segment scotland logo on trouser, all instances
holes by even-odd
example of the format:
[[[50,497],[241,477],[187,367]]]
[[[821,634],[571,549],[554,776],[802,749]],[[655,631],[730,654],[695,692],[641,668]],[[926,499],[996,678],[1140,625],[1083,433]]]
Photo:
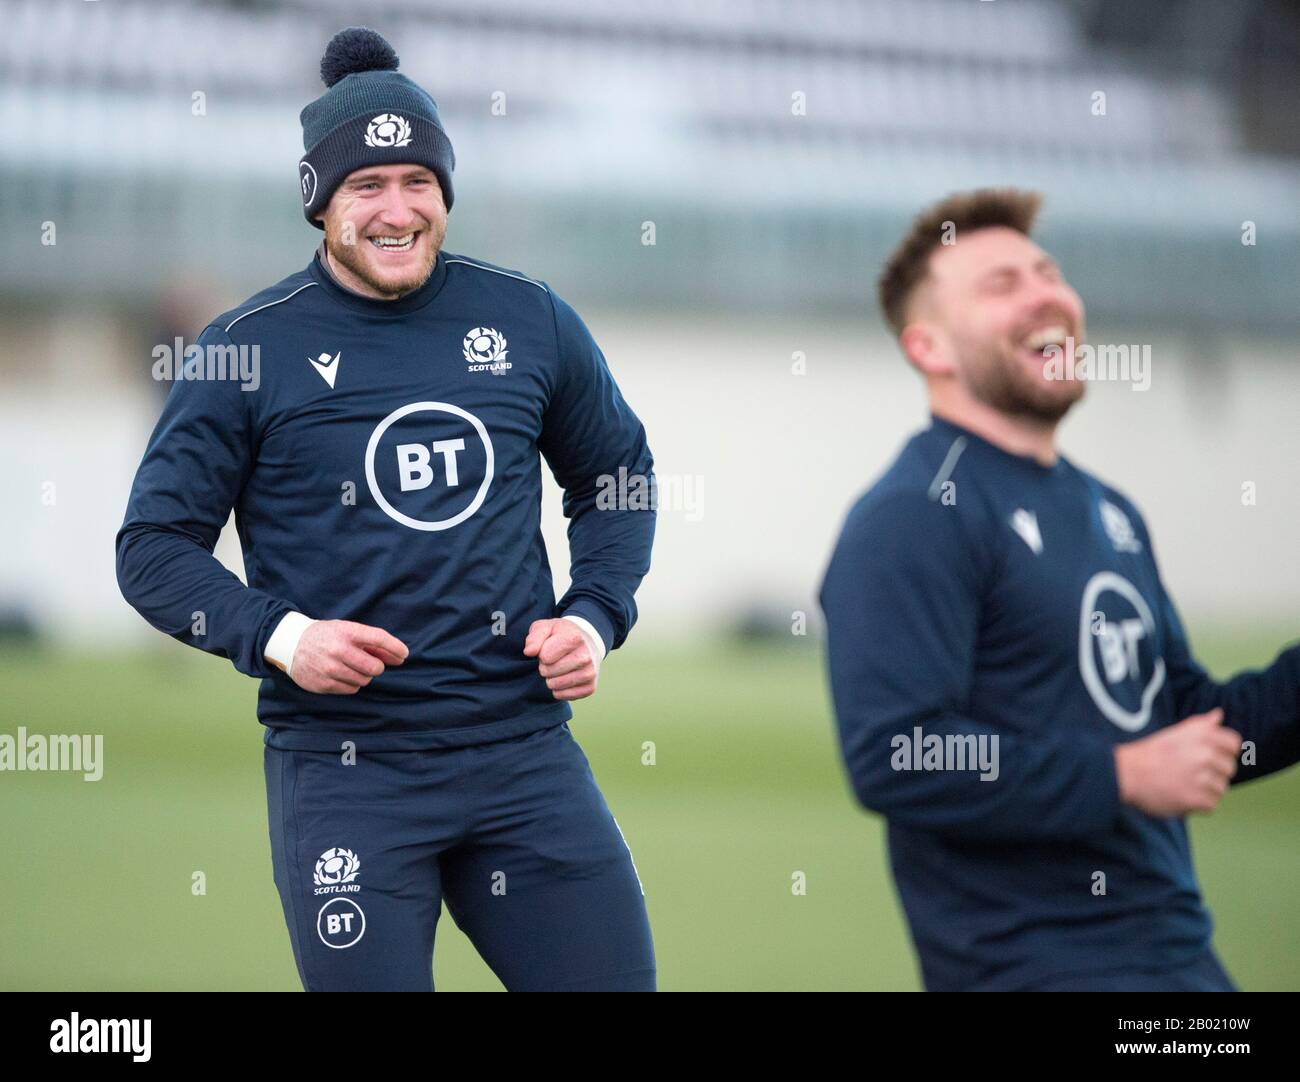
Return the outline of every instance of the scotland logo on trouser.
[[[432,953],[442,903],[508,990],[654,990],[655,961],[643,890],[627,845],[566,722],[524,736],[470,747],[358,754],[356,765],[344,765],[338,752],[264,748],[273,868],[300,976],[306,990],[432,990]]]

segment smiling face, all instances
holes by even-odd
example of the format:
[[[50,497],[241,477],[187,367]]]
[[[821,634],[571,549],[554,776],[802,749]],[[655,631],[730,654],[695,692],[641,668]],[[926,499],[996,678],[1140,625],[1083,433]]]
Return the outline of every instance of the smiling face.
[[[956,379],[969,396],[1006,415],[1054,425],[1085,393],[1085,384],[1059,364],[1048,364],[1056,348],[1065,350],[1067,337],[1080,345],[1084,332],[1084,305],[1051,258],[1022,232],[1003,226],[994,226],[959,235],[957,243],[936,248],[930,256],[927,276],[918,286],[901,340],[908,357],[932,379]]]
[[[340,281],[357,292],[382,299],[393,299],[422,286],[431,273],[446,233],[447,213],[439,183],[433,171],[422,165],[395,164],[365,167],[353,172],[337,187],[319,220],[324,223],[327,250]]]

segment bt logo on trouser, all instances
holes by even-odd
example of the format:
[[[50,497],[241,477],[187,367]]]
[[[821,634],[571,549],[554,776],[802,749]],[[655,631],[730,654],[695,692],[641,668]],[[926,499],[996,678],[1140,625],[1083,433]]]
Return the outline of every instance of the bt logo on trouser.
[[[319,937],[326,946],[337,949],[347,948],[359,941],[365,929],[365,916],[358,902],[351,898],[333,896],[322,905],[317,915],[317,929]],[[343,847],[333,847],[324,851],[315,862],[311,879],[315,895],[334,894],[338,892],[359,892],[361,888],[356,881],[361,871],[361,860],[353,850]]]
[[[350,898],[340,898],[336,897],[325,903],[318,912],[317,929],[320,938],[326,946],[336,949],[344,949],[352,946],[360,940],[365,930],[365,916],[359,904]]]
[[[476,416],[452,404],[429,401],[409,404],[392,412],[377,425],[367,444],[365,462],[366,478],[372,497],[388,517],[408,528],[424,531],[438,531],[452,528],[472,516],[482,506],[493,478],[494,452],[487,429]]]

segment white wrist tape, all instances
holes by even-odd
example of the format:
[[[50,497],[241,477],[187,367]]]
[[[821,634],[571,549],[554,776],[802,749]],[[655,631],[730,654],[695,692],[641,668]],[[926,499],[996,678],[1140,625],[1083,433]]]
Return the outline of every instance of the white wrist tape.
[[[293,659],[301,636],[306,629],[314,620],[297,611],[289,611],[279,622],[268,640],[264,653],[267,659],[282,666],[287,674],[291,676]]]
[[[601,662],[606,654],[606,649],[599,633],[589,621],[577,615],[565,615],[563,618],[576,624],[586,640],[593,659],[594,666],[598,674]]]

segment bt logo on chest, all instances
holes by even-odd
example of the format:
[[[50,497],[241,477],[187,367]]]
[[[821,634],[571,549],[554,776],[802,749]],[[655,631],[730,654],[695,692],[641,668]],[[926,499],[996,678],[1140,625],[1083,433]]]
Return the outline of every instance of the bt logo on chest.
[[[430,463],[430,452],[443,455],[443,466],[447,485],[453,487],[460,486],[456,454],[465,449],[465,439],[457,438],[446,440],[434,440],[427,449],[423,444],[401,444],[397,446],[400,476],[400,487],[403,492],[426,488],[433,482],[434,473]]]
[[[392,412],[377,425],[367,444],[365,462],[367,485],[378,506],[393,520],[412,529],[430,532],[452,528],[472,516],[484,503],[494,475],[494,451],[489,434],[480,419],[460,407],[444,402],[413,402]]]
[[[1150,722],[1153,700],[1163,686],[1166,674],[1164,659],[1160,656],[1158,629],[1153,612],[1141,592],[1129,580],[1111,570],[1094,574],[1084,587],[1079,620],[1079,667],[1084,684],[1099,711],[1116,726],[1132,733],[1140,730]]]

